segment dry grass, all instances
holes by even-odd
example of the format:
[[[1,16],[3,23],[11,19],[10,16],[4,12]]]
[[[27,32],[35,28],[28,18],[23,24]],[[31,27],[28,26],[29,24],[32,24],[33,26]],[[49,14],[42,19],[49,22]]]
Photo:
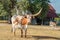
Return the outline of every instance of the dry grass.
[[[5,20],[0,20],[0,23],[7,23],[9,21]]]
[[[27,38],[21,38],[20,35],[20,29],[17,29],[16,32],[16,36],[13,35],[13,33],[11,33],[11,24],[1,24],[0,22],[0,40],[60,40],[60,31],[58,30],[52,30],[51,27],[45,26],[41,26],[33,25],[29,25],[28,29]],[[60,27],[59,26],[59,28],[60,28]]]

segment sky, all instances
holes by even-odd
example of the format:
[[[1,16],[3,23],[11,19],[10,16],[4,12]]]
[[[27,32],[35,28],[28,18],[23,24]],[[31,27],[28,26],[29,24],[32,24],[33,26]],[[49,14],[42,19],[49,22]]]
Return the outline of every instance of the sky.
[[[51,3],[50,3],[54,8],[56,11],[56,13],[60,13],[60,0],[50,0]]]

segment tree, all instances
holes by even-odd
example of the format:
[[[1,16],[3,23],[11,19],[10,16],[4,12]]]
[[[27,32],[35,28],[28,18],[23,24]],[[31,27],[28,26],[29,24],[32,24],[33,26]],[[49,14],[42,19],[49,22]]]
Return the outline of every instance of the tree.
[[[30,1],[30,5],[29,9],[33,14],[38,12],[42,7],[43,9],[42,8],[43,12],[42,10],[41,14],[38,15],[37,18],[42,19],[42,25],[43,23],[43,19],[45,18],[49,8],[49,6],[48,6],[50,2],[49,0],[30,0],[29,3]]]
[[[3,6],[1,2],[0,5],[0,16],[6,16],[7,12],[5,11]]]
[[[41,12],[42,13],[37,16],[40,20],[41,17],[42,21],[46,16],[47,12],[49,8],[48,7],[48,3],[51,1],[47,0],[20,0],[20,2],[17,2],[17,0],[5,0],[7,1],[3,0],[0,0],[0,1],[3,5],[4,10],[8,13],[9,19],[10,19],[12,15],[12,10],[16,7],[14,6],[19,6],[20,10],[23,10],[21,11],[26,12],[27,9],[29,11],[33,14],[38,13],[41,8],[43,8],[43,11]]]
[[[10,4],[7,6],[10,8],[8,12],[9,12],[9,23],[11,23],[12,11],[15,7],[17,3],[17,0],[10,0]]]
[[[46,15],[47,10],[48,12],[48,3],[51,1],[47,0],[20,0],[20,2],[18,2],[18,4],[21,10],[26,11],[24,10],[28,10],[32,12],[32,14],[34,14],[38,12],[42,7],[43,9],[43,11],[41,13],[41,18],[44,18]],[[43,12],[44,12],[44,13],[43,14]],[[39,16],[40,18],[40,15]]]
[[[30,3],[29,9],[32,13],[33,14],[37,13],[41,8],[41,4],[40,0],[29,0],[29,5]]]
[[[42,25],[43,23],[43,19],[45,18],[49,8],[48,6],[50,1],[48,0],[21,0],[20,3],[20,8],[23,10],[28,10],[33,14],[38,13],[41,8],[44,8],[42,10],[44,11],[40,12],[42,13],[37,16],[39,19],[42,19]],[[27,3],[26,4],[26,2],[27,2]]]
[[[7,22],[11,23],[11,21],[12,11],[10,10],[12,10],[16,7],[14,7],[16,4],[16,0],[8,0],[4,1],[6,0],[2,0],[0,1],[3,5],[4,10],[8,13],[8,19],[9,21]]]
[[[41,0],[41,6],[43,9],[43,10],[40,17],[42,19],[42,23],[43,25],[43,20],[46,16],[49,9],[49,6],[48,6],[50,2],[49,0]]]
[[[34,9],[38,9],[34,11],[35,13],[38,12],[37,10],[39,10],[40,8],[44,8],[42,9],[43,10],[40,15],[38,15],[38,17],[39,19],[42,19],[42,24],[43,24],[43,20],[45,18],[49,8],[49,6],[48,6],[50,1],[49,0],[36,0],[36,2],[33,4],[38,5],[38,7],[36,6]],[[38,2],[38,1],[40,1]],[[36,4],[35,3],[36,3]],[[39,4],[39,5],[38,4]],[[35,12],[36,11],[36,12]]]
[[[7,13],[5,9],[4,11],[4,7],[2,3],[2,0],[0,0],[0,16],[1,18],[0,19],[3,20],[3,19],[7,20],[7,17],[6,17],[8,13]]]
[[[30,7],[29,3],[29,0],[20,0],[22,1],[18,2],[17,6],[18,4],[19,7],[21,11],[25,13],[26,11],[27,10],[28,10],[29,5]]]

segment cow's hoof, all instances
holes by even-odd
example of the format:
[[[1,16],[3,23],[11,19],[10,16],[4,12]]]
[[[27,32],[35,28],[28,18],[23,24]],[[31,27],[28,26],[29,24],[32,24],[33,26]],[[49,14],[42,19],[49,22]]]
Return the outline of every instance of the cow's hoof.
[[[25,39],[27,37],[25,34]]]
[[[21,35],[21,39],[23,36],[24,35]]]

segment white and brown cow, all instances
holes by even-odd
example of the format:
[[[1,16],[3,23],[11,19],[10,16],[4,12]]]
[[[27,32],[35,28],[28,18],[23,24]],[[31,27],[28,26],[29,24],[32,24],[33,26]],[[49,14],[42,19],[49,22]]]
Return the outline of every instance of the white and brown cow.
[[[24,16],[20,16],[20,15],[14,15],[14,16],[12,16],[11,21],[12,21],[12,31],[15,34],[15,31],[17,28],[22,28],[22,25],[21,25],[21,20]],[[30,21],[31,21],[31,18],[32,16],[36,16],[39,15],[42,9],[37,14],[34,14],[34,15],[26,15],[27,16],[27,20],[29,24]],[[28,24],[24,25],[23,26],[25,26],[27,28],[27,26]],[[21,29],[21,34],[23,34],[22,29]],[[26,31],[27,31],[27,29],[25,30],[25,35],[26,35]],[[22,36],[22,35],[21,36]]]
[[[24,16],[20,16],[20,15],[14,15],[14,16],[12,16],[11,21],[12,21],[12,29],[11,30],[14,34],[15,35],[15,32],[17,28],[21,28],[22,29],[21,21],[23,21],[21,19],[24,18]],[[27,20],[29,24],[30,21],[31,21],[31,16],[30,15],[26,15],[27,16]],[[26,26],[25,29],[27,29],[27,26],[28,24],[25,25],[24,26]],[[24,34],[21,32],[21,34]],[[22,30],[21,31],[22,31]],[[26,33],[25,34],[26,34]]]

